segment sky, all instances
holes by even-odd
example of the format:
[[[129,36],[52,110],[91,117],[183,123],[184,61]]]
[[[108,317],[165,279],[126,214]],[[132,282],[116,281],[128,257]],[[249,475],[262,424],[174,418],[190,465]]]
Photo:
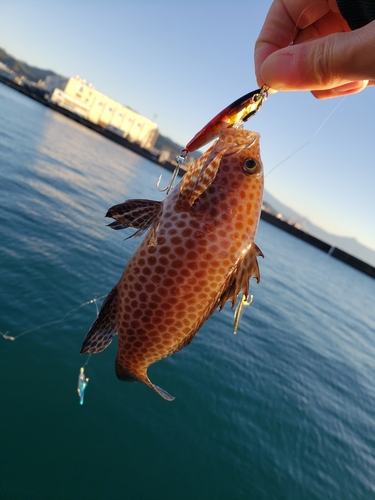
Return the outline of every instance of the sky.
[[[15,57],[37,67],[49,69],[68,77],[78,75],[92,83],[97,90],[130,107],[158,124],[160,133],[184,146],[216,114],[239,97],[257,88],[253,60],[254,45],[271,3],[267,0],[44,0],[0,0],[0,46]],[[265,187],[273,196],[328,232],[355,239],[375,251],[375,86],[350,97],[320,101],[307,92],[276,93],[270,96],[259,113],[246,124],[246,128],[260,132],[262,158],[266,175]]]

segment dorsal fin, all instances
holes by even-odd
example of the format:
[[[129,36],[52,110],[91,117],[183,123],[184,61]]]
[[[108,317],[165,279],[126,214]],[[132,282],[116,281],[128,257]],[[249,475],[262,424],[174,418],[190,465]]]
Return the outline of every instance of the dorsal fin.
[[[153,221],[159,212],[160,208],[162,202],[152,200],[136,199],[132,199],[124,202],[124,203],[115,205],[108,210],[106,216],[115,219],[115,221],[108,225],[113,229],[117,230],[130,227],[138,230],[134,235],[139,235],[150,227]]]
[[[203,167],[210,156],[216,144],[216,141],[205,153],[194,162],[192,163],[187,171],[184,175],[182,180],[180,189],[180,193],[183,198],[188,199],[194,189],[194,187]]]
[[[91,327],[83,342],[80,353],[87,353],[94,354],[102,352],[112,341],[114,336],[117,332],[116,325],[117,297],[117,284],[112,290],[104,301],[98,316],[96,320]]]
[[[221,159],[226,150],[224,149],[214,157],[211,161],[207,160],[205,164],[201,170],[199,174],[191,183],[188,190],[185,191],[188,202],[192,206],[196,200],[212,183],[214,181],[220,165]]]

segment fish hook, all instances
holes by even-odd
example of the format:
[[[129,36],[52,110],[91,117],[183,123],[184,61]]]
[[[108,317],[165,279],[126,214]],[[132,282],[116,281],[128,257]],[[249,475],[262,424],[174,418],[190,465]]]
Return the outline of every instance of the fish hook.
[[[174,186],[175,181],[178,175],[180,168],[185,161],[186,157],[187,157],[188,151],[184,148],[177,157],[176,160],[177,163],[172,175],[171,179],[167,186],[164,188],[159,188],[162,176],[162,174],[160,175],[156,184],[156,187],[159,192],[164,192],[168,195]]]
[[[247,300],[247,298],[245,294],[243,294],[235,310],[234,317],[234,322],[233,333],[236,334],[237,332],[240,320],[243,310],[244,307],[248,306],[252,303],[253,299],[253,295],[250,296],[249,300]]]

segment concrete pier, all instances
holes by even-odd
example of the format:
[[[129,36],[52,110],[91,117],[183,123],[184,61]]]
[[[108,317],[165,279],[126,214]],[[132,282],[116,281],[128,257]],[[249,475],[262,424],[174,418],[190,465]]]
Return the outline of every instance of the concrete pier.
[[[275,226],[312,245],[333,257],[341,261],[374,278],[375,278],[375,267],[368,264],[342,250],[327,243],[305,232],[265,211],[262,211],[261,215],[261,219]]]

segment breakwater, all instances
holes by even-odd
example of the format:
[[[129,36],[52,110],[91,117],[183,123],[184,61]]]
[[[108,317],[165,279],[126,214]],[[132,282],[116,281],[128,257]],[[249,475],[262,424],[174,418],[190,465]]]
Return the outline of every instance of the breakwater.
[[[374,278],[375,278],[375,267],[372,266],[364,262],[350,254],[319,239],[299,229],[283,220],[280,219],[268,212],[262,210],[261,219],[312,245],[333,257],[341,261]]]
[[[175,165],[169,162],[160,163],[157,156],[135,143],[131,142],[108,129],[92,122],[66,109],[61,107],[45,98],[42,92],[36,88],[18,84],[0,75],[0,82],[33,99],[55,111],[60,113],[80,124],[94,131],[151,161],[161,167],[170,171],[174,171]],[[317,238],[276,217],[268,212],[262,210],[261,219],[314,246],[322,251],[356,269],[374,278],[375,278],[375,268],[369,264],[360,260],[352,255]],[[184,173],[180,171],[180,176]]]

